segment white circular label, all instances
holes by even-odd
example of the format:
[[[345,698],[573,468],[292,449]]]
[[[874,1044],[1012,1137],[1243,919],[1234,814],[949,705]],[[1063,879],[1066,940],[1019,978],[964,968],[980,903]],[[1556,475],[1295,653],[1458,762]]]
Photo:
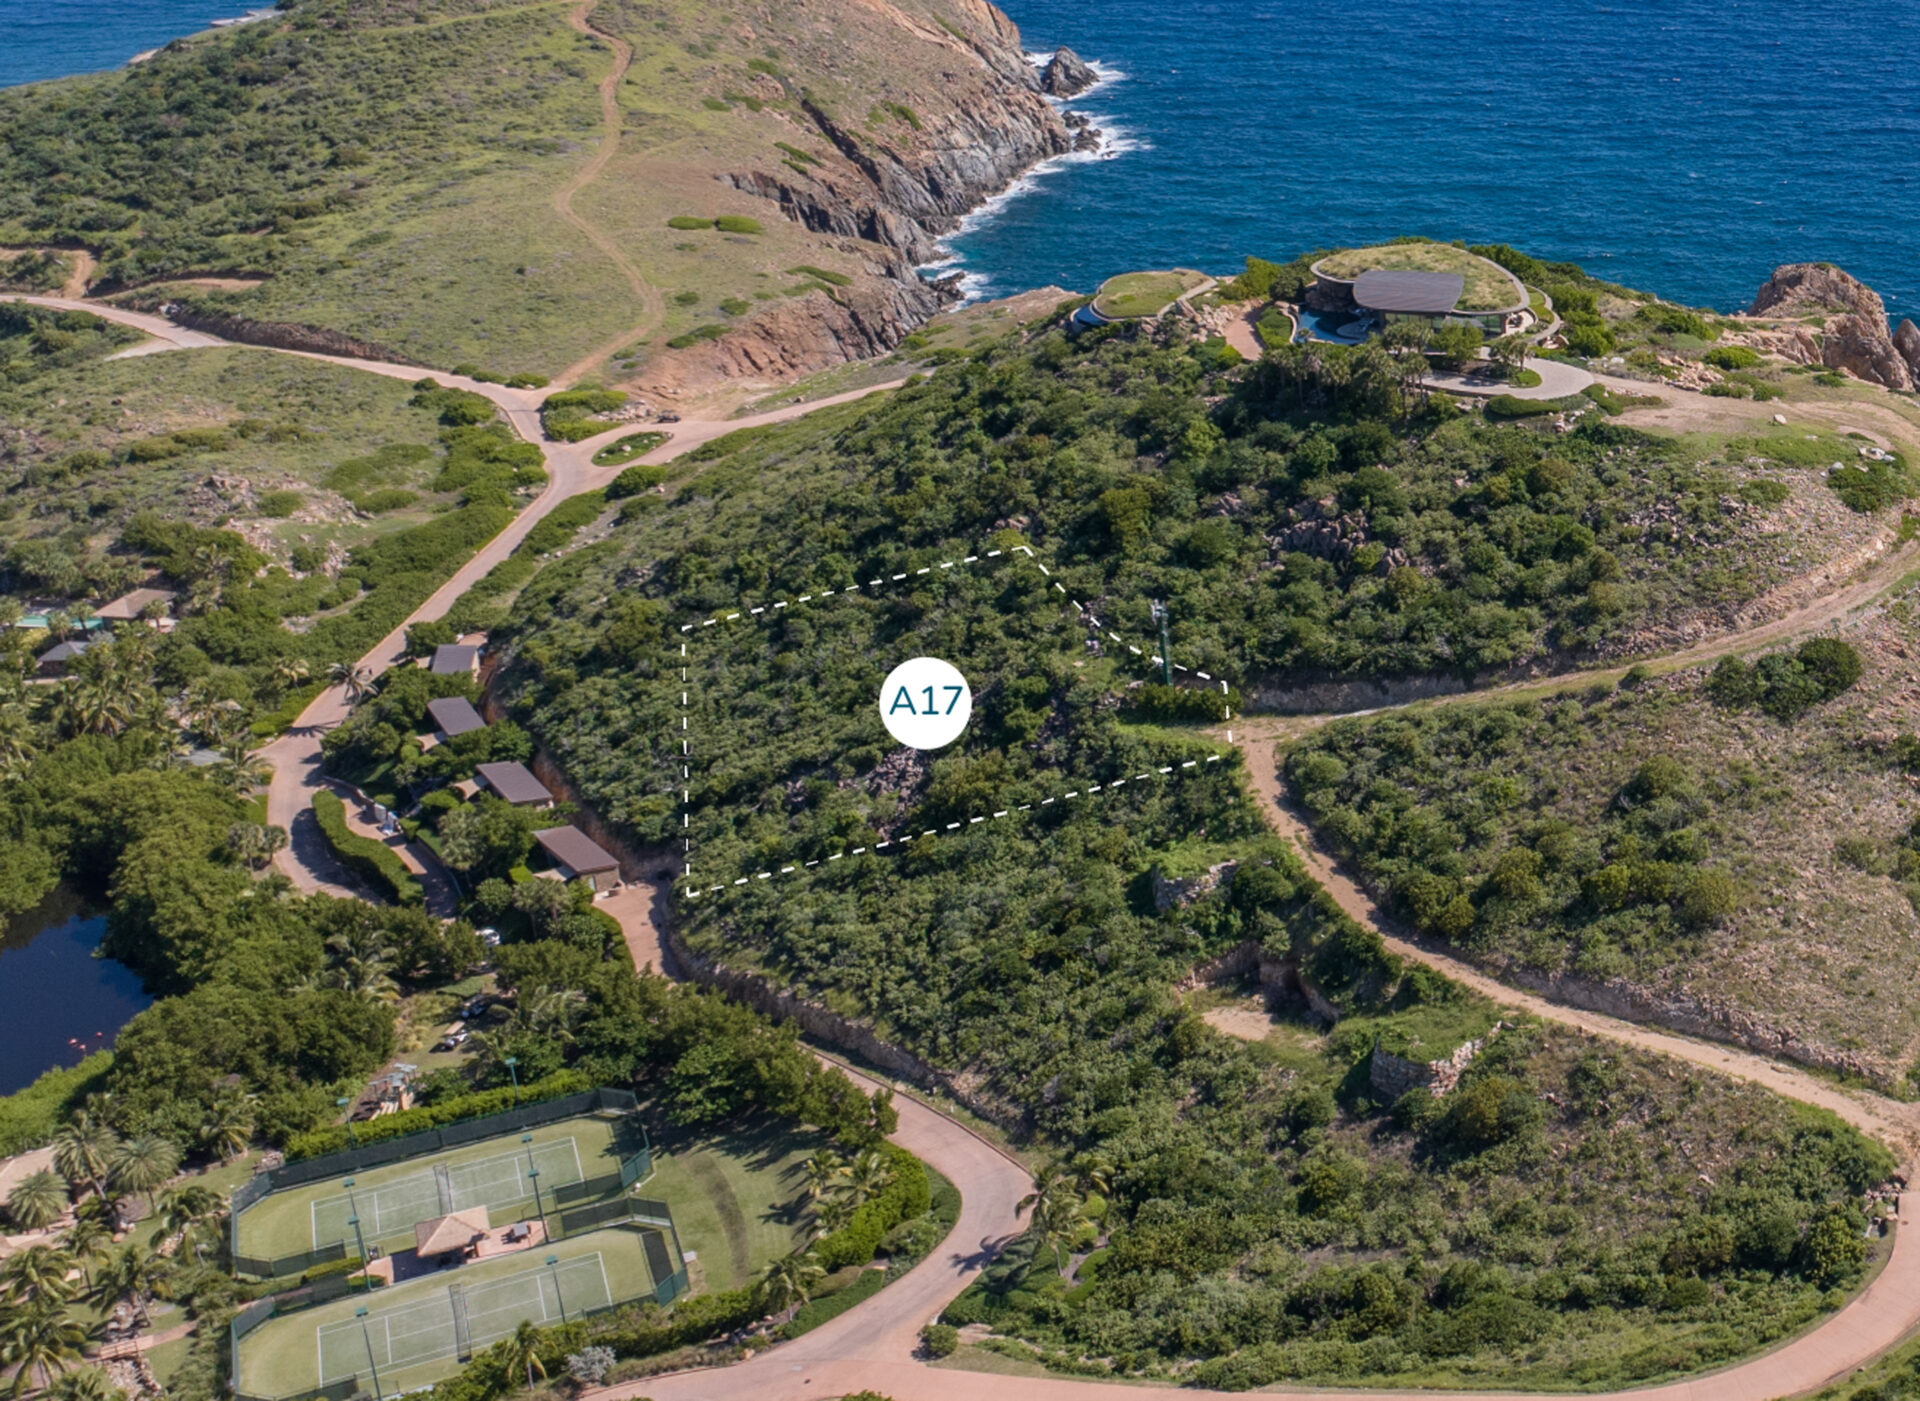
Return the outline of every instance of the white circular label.
[[[955,740],[964,732],[970,718],[972,697],[966,678],[954,666],[937,658],[917,657],[894,668],[882,685],[878,706],[887,730],[900,743],[919,750],[939,749]]]

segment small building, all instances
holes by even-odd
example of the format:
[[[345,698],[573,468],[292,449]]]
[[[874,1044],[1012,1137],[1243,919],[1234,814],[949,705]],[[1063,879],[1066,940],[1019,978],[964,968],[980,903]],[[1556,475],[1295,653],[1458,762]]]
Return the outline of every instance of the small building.
[[[84,639],[73,641],[62,641],[38,656],[35,667],[42,676],[63,676],[71,663],[81,657],[93,645],[90,641]]]
[[[1407,319],[1437,319],[1452,314],[1464,292],[1465,280],[1460,273],[1371,269],[1360,274],[1353,283],[1352,296],[1357,307],[1378,313],[1386,324]]]
[[[597,892],[610,888],[619,882],[619,861],[576,827],[566,826],[535,831],[535,840],[553,861],[563,879],[580,879]]]
[[[177,596],[174,591],[149,587],[136,589],[100,607],[92,616],[108,623],[129,623],[144,619],[152,611],[156,625],[164,629],[172,627],[172,620],[164,615],[170,611]]]
[[[491,1230],[489,1208],[480,1206],[419,1222],[416,1226],[416,1254],[423,1260],[457,1253],[465,1255],[487,1237]]]
[[[553,795],[528,768],[516,761],[478,764],[475,775],[483,788],[510,805],[543,808],[552,806]]]
[[[435,729],[436,737],[442,742],[464,734],[486,728],[485,720],[470,702],[461,697],[449,697],[429,701],[427,710]]]
[[[436,646],[428,667],[431,674],[447,676],[468,675],[478,678],[480,649],[477,645],[455,643]]]

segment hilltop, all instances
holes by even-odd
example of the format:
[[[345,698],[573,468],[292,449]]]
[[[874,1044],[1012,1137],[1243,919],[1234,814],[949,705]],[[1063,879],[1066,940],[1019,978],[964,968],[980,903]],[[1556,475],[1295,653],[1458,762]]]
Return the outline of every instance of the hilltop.
[[[91,293],[181,305],[184,320],[215,318],[225,335],[508,375],[599,376],[671,393],[730,375],[770,382],[889,349],[942,305],[945,294],[913,271],[957,218],[1038,160],[1072,149],[1075,135],[1045,100],[1011,21],[984,0],[685,5],[489,3],[485,0],[300,0],[268,21],[172,44],[129,71],[8,90],[0,102],[0,246],[37,250],[11,269],[35,291],[91,280]]]

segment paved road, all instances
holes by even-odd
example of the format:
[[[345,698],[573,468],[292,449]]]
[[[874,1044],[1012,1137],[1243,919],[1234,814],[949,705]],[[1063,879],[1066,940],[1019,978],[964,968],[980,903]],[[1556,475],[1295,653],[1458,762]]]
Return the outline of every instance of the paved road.
[[[1554,400],[1578,394],[1595,381],[1595,376],[1583,369],[1554,360],[1528,358],[1524,367],[1535,372],[1542,378],[1540,385],[1522,389],[1496,380],[1481,380],[1458,372],[1434,370],[1422,381],[1431,388],[1453,393],[1482,397],[1505,395],[1524,400]]]

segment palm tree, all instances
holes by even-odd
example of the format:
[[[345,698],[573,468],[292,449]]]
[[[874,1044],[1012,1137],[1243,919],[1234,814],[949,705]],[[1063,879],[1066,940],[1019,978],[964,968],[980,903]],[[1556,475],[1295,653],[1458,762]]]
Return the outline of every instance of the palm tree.
[[[826,1273],[810,1250],[778,1258],[767,1266],[760,1280],[763,1304],[769,1314],[779,1314],[806,1302],[812,1288]]]
[[[28,1175],[15,1185],[6,1200],[7,1214],[14,1222],[26,1230],[40,1230],[51,1224],[65,1212],[68,1206],[69,1188],[62,1176],[51,1170],[42,1170]]]
[[[1081,1212],[1082,1201],[1076,1189],[1076,1178],[1059,1163],[1045,1165],[1034,1177],[1034,1191],[1017,1203],[1017,1210],[1030,1211],[1029,1227],[1042,1242],[1054,1250],[1057,1269],[1061,1263],[1061,1247],[1071,1241],[1083,1219]]]
[[[310,666],[304,658],[283,658],[275,663],[271,675],[271,688],[276,695],[280,696],[306,683],[311,677]]]
[[[815,1237],[823,1237],[844,1228],[850,1221],[856,1209],[850,1197],[843,1194],[833,1194],[817,1198],[812,1205],[816,1226]]]
[[[1518,334],[1502,335],[1492,342],[1488,350],[1490,358],[1497,364],[1512,372],[1523,368],[1531,346],[1524,336]]]
[[[15,699],[0,703],[0,781],[18,777],[39,753],[35,729],[24,705]]]
[[[224,1162],[245,1153],[252,1140],[256,1124],[254,1097],[243,1092],[218,1096],[209,1108],[199,1130],[200,1140]]]
[[[824,1148],[809,1157],[803,1165],[806,1178],[806,1191],[810,1200],[816,1201],[833,1191],[847,1166],[846,1161],[833,1148]]]
[[[76,1214],[76,1219],[63,1238],[64,1247],[82,1271],[86,1289],[91,1292],[93,1284],[90,1268],[91,1264],[112,1242],[112,1231],[98,1212],[81,1211]]]
[[[891,1164],[876,1150],[869,1150],[860,1154],[845,1171],[846,1182],[856,1205],[865,1202],[886,1189],[893,1181],[895,1174]]]
[[[132,1301],[142,1322],[150,1320],[150,1301],[156,1285],[164,1269],[164,1260],[137,1241],[129,1241],[107,1256],[93,1282],[93,1298],[102,1308],[109,1309],[122,1300]]]
[[[116,1192],[146,1192],[150,1211],[155,1208],[154,1194],[178,1169],[181,1151],[171,1140],[153,1133],[145,1133],[123,1141],[110,1162],[110,1184]]]
[[[247,796],[270,781],[272,774],[272,767],[249,749],[250,734],[243,728],[227,738],[221,749],[226,762],[221,771],[221,776],[228,787],[239,796]]]
[[[218,1216],[223,1208],[223,1201],[219,1194],[200,1184],[187,1184],[164,1194],[160,1215],[162,1226],[169,1234],[185,1232],[195,1225]]]
[[[104,1370],[97,1367],[79,1367],[65,1372],[51,1383],[44,1394],[51,1401],[124,1401],[124,1393],[114,1386]]]
[[[4,1284],[7,1295],[18,1304],[29,1305],[47,1302],[65,1304],[77,1291],[69,1278],[75,1267],[75,1261],[66,1251],[45,1245],[37,1245],[17,1252],[0,1264],[0,1283]]]
[[[547,1371],[539,1356],[539,1350],[543,1340],[540,1329],[532,1320],[523,1320],[514,1333],[503,1341],[504,1361],[510,1374],[525,1374],[529,1388],[533,1385],[536,1373],[543,1380],[547,1375]]]
[[[43,1388],[77,1356],[87,1340],[85,1330],[66,1315],[59,1305],[48,1302],[31,1305],[10,1314],[0,1344],[0,1361],[17,1367],[10,1394],[17,1397],[26,1390],[37,1371]]]
[[[71,1183],[84,1182],[99,1196],[104,1197],[111,1160],[120,1140],[111,1129],[82,1110],[75,1114],[71,1122],[56,1135],[53,1144],[53,1161],[55,1169]]]
[[[107,672],[81,672],[67,678],[60,686],[56,701],[56,713],[62,731],[70,737],[89,735],[115,736],[125,730],[136,713],[127,689]]]
[[[361,665],[336,662],[330,666],[328,673],[329,683],[343,687],[349,707],[356,706],[377,692],[378,682],[370,668]]]
[[[391,1003],[398,1000],[399,989],[392,975],[393,964],[391,947],[379,930],[357,927],[327,939],[328,968],[324,984],[374,1002]]]

